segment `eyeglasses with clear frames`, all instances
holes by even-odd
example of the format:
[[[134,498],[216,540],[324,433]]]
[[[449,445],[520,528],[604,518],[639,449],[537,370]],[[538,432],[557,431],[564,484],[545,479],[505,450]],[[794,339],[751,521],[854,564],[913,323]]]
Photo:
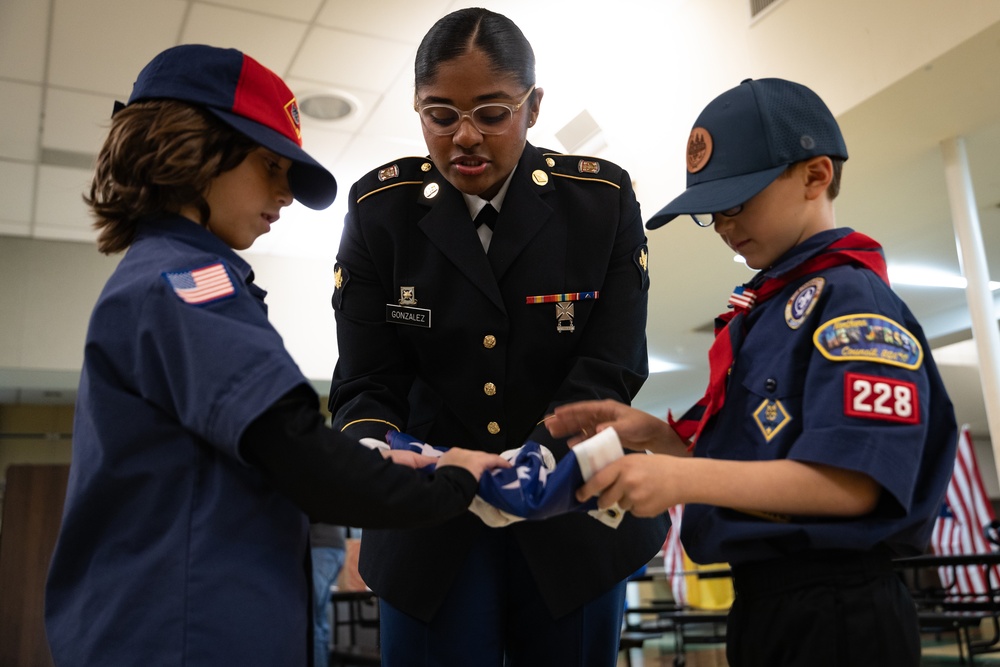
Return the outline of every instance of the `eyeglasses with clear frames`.
[[[438,103],[419,105],[415,103],[414,108],[418,113],[425,128],[434,135],[445,136],[454,134],[459,128],[463,119],[467,117],[481,134],[488,135],[501,134],[511,127],[514,114],[521,108],[535,89],[533,84],[517,104],[510,104],[493,102],[479,105],[470,110],[462,110],[452,105]]]
[[[712,226],[716,221],[716,216],[721,215],[725,217],[734,217],[743,211],[744,203],[716,213],[698,214],[690,214],[690,216],[698,226],[705,228]]]

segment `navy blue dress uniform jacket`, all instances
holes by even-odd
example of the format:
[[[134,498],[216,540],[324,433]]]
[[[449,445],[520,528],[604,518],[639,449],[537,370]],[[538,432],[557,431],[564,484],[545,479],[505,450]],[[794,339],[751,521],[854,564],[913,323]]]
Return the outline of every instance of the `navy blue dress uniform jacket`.
[[[553,441],[541,421],[557,405],[582,399],[613,398],[629,403],[648,374],[645,332],[648,289],[647,252],[639,208],[627,172],[609,162],[548,152],[528,144],[522,154],[502,206],[488,253],[484,251],[462,195],[424,158],[404,158],[372,171],[353,186],[336,268],[335,309],[340,357],[332,381],[330,404],[334,426],[355,437],[384,439],[387,430],[401,430],[440,448],[456,446],[499,453],[533,440],[550,448],[558,460],[568,451],[564,441]],[[662,546],[669,523],[665,515],[650,520],[627,516],[616,530],[583,513],[576,513],[541,522],[521,522],[504,529],[514,531],[550,610],[558,617],[595,597],[645,564]],[[470,513],[431,529],[364,532],[360,568],[366,583],[382,598],[408,614],[429,621],[444,598],[453,575],[480,531],[494,530]],[[530,297],[573,294],[581,293],[576,301],[528,303]]]

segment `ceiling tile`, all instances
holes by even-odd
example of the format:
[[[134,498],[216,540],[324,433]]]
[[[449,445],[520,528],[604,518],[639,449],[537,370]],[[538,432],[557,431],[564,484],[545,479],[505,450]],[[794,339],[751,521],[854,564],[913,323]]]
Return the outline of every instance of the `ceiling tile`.
[[[53,27],[53,48],[50,56],[49,79],[51,84],[77,90],[86,90],[119,96],[128,94],[139,70],[160,51],[175,44],[187,3],[179,0],[161,0],[157,2],[137,2],[133,0],[56,0]],[[80,26],[95,26],[95,30],[84,30]]]
[[[332,130],[313,124],[303,124],[303,147],[312,157],[331,170],[354,137],[351,133]],[[342,184],[339,177],[338,184]]]
[[[0,210],[0,233],[7,234],[21,235],[29,232],[34,188],[34,173],[35,169],[33,165],[0,161],[0,198],[4,202]]]
[[[249,55],[284,78],[287,76],[289,66],[308,27],[305,23],[282,20],[260,14],[201,4],[194,4],[181,34],[181,43],[202,43],[225,48],[236,48]]]
[[[410,0],[381,0],[377,2],[356,2],[346,3],[339,0],[327,0],[319,14],[316,21],[319,25],[379,37],[403,41],[416,46],[433,23],[446,13],[452,0],[423,0],[417,3]]]
[[[281,0],[281,2],[274,2],[274,0],[212,0],[212,4],[226,6],[251,12],[257,12],[281,18],[310,22],[316,14],[322,0]],[[195,2],[195,7],[201,3]]]
[[[399,77],[412,68],[413,47],[397,42],[323,28],[316,28],[308,34],[290,72],[291,77],[345,86],[379,93],[389,86]]]
[[[42,92],[42,88],[37,85],[0,81],[0,118],[5,119],[0,135],[0,158],[7,158],[25,160],[35,160],[38,155],[38,142]]]
[[[0,77],[40,83],[44,80],[45,48],[47,43],[48,21],[50,3],[36,0],[3,0],[0,4]]]
[[[417,142],[424,145],[420,121],[413,108],[414,96],[412,73],[408,72],[406,77],[401,77],[386,90],[382,100],[372,112],[368,121],[361,130],[366,135],[383,135],[409,142]],[[427,151],[423,149],[421,154]]]
[[[42,165],[39,172],[36,202],[36,224],[34,228],[34,236],[41,238],[64,238],[76,240],[90,240],[97,237],[91,228],[92,220],[82,197],[89,189],[92,178],[92,172],[84,170]]]
[[[94,156],[98,153],[107,135],[111,122],[111,117],[115,98],[103,95],[88,94],[51,89],[46,99],[42,144],[43,148],[77,152]]]

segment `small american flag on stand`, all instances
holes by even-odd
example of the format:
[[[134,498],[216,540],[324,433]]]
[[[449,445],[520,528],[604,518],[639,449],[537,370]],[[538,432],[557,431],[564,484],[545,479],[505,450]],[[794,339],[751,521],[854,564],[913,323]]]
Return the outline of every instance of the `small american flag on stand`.
[[[173,272],[167,272],[162,274],[174,291],[182,300],[189,304],[200,305],[231,296],[235,294],[235,288],[223,263],[216,263],[211,265],[189,271]]]
[[[673,596],[676,605],[682,607],[687,606],[687,594],[686,577],[682,574],[685,569],[684,552],[680,540],[681,523],[683,511],[683,505],[678,504],[667,509],[671,521],[671,525],[664,546],[664,569],[670,582]]]
[[[968,425],[964,425],[961,430],[953,473],[940,514],[933,528],[931,546],[933,553],[940,555],[991,553],[993,548],[986,538],[985,529],[995,518],[995,513],[984,488]],[[977,566],[953,567],[943,567],[938,570],[943,585],[948,588],[954,579],[956,593],[968,595],[986,593],[988,588],[987,569]]]

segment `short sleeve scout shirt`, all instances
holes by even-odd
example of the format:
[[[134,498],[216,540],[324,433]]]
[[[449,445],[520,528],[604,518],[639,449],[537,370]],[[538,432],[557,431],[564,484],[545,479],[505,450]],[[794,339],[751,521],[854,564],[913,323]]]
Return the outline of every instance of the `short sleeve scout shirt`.
[[[288,500],[270,489],[256,470],[241,462],[237,446],[244,429],[288,390],[306,381],[266,317],[265,292],[253,284],[250,266],[212,234],[182,217],[166,217],[142,222],[140,234],[108,282],[95,307],[88,332],[74,428],[73,455],[62,529],[52,561],[46,600],[47,630],[56,664],[218,665],[223,664],[304,665],[307,661],[307,581],[304,570],[308,531],[305,516]]]
[[[700,436],[694,456],[740,460],[791,459],[865,472],[882,486],[882,498],[874,513],[853,519],[768,516],[732,509],[693,504],[686,506],[682,531],[684,544],[695,562],[727,562],[736,564],[785,556],[808,549],[842,549],[867,550],[883,545],[901,555],[917,554],[925,547],[951,473],[956,439],[954,413],[922,330],[908,308],[875,273],[846,264],[793,280],[780,293],[753,308],[747,318],[747,330],[728,379],[725,404]],[[767,274],[780,276],[851,230],[846,228],[820,233],[791,250]]]

